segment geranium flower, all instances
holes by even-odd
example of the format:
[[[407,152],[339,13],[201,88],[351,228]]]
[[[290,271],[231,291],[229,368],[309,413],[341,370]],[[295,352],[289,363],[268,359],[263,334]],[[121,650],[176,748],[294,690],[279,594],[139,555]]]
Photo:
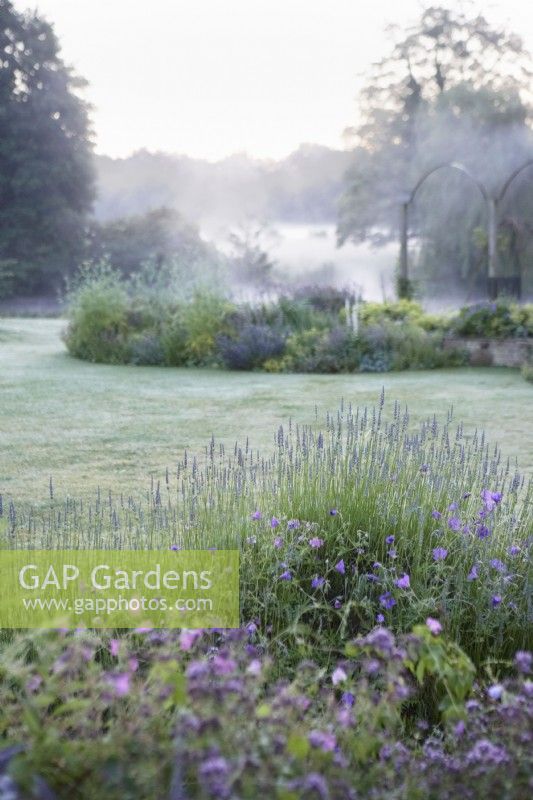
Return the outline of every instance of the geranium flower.
[[[410,578],[408,574],[404,572],[403,576],[402,576],[395,581],[395,585],[399,588],[402,589],[406,589],[410,588]]]
[[[437,562],[443,560],[447,557],[448,553],[447,549],[446,549],[442,547],[438,547],[434,549],[433,548],[432,554],[433,556],[433,560]]]

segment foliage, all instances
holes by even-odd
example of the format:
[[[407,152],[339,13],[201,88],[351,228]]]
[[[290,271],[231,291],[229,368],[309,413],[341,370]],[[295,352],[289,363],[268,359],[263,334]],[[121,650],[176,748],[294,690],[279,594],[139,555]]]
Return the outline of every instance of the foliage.
[[[232,337],[225,335],[219,336],[217,340],[217,350],[224,365],[229,369],[250,370],[263,366],[264,362],[277,357],[284,351],[284,337],[270,326],[246,324],[239,330],[237,335]]]
[[[123,363],[128,360],[129,350],[127,341],[128,327],[128,297],[120,278],[108,265],[104,264],[96,268],[88,268],[83,271],[80,283],[71,289],[69,301],[71,311],[69,325],[65,335],[65,341],[71,355],[93,362],[116,363]]]
[[[451,330],[460,336],[475,336],[491,338],[520,337],[533,337],[533,305],[521,305],[502,298],[495,302],[485,303],[480,303],[462,308],[459,313],[452,321]]]
[[[79,91],[85,85],[61,60],[57,38],[51,25],[35,12],[19,13],[9,0],[0,0],[0,51],[2,55],[2,79],[0,83],[0,125],[2,132],[0,143],[0,262],[9,262],[11,276],[8,284],[4,279],[0,285],[0,293],[51,291],[62,286],[64,277],[72,272],[83,256],[84,228],[93,198],[93,172],[87,106],[80,98]]]

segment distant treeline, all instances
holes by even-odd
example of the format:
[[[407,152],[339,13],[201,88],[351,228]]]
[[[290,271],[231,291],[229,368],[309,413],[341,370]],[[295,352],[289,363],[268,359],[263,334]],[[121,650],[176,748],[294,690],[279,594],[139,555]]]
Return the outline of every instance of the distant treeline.
[[[96,218],[103,221],[139,214],[161,207],[174,208],[189,220],[198,223],[233,223],[249,218],[293,222],[336,222],[338,215],[338,205],[344,186],[344,177],[353,158],[350,153],[312,144],[305,144],[281,161],[253,159],[244,154],[235,155],[214,163],[185,156],[150,152],[142,150],[125,159],[115,159],[105,156],[96,156],[97,183]]]

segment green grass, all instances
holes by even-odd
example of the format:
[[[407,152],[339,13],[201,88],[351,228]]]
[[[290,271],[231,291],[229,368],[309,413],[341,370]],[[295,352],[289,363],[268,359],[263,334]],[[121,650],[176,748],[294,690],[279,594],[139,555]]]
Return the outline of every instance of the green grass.
[[[533,474],[533,389],[516,370],[482,368],[362,375],[277,375],[221,372],[215,370],[173,369],[96,365],[69,358],[59,337],[65,321],[45,319],[1,319],[0,324],[0,492],[20,502],[39,503],[47,498],[49,475],[53,476],[57,495],[84,495],[100,486],[134,494],[148,486],[150,474],[161,478],[167,466],[171,469],[186,449],[201,454],[212,433],[227,445],[250,438],[251,446],[270,451],[274,430],[290,417],[302,423],[312,423],[317,406],[320,419],[327,410],[335,409],[342,397],[356,405],[375,403],[383,385],[389,398],[408,404],[413,423],[434,413],[442,417],[453,404],[456,419],[464,422],[467,435],[483,427],[491,441],[500,443],[505,456],[517,459],[522,471]]]

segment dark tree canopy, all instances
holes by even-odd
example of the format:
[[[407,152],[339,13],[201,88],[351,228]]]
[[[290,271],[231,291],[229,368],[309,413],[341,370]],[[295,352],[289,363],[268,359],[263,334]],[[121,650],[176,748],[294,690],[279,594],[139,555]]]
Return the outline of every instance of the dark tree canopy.
[[[50,24],[34,13],[20,14],[8,0],[0,0],[0,294],[53,291],[61,285],[64,277],[75,268],[83,253],[85,221],[93,202],[93,170],[87,106],[76,92],[85,85],[63,62],[60,56],[58,41]]]
[[[495,194],[513,170],[533,154],[531,72],[531,59],[518,36],[492,27],[482,15],[473,17],[441,7],[427,7],[416,24],[404,30],[392,29],[393,43],[389,55],[374,65],[361,96],[360,125],[348,132],[354,144],[354,155],[342,204],[339,223],[339,239],[386,241],[397,236],[399,201],[432,166],[448,161],[460,161]],[[430,178],[420,193],[412,217],[415,233],[423,238],[419,267],[425,278],[439,276],[443,281],[468,289],[483,285],[486,257],[482,231],[486,210],[477,190],[463,175],[443,171]],[[533,174],[523,174],[509,194],[500,226],[500,261],[503,269],[517,270],[517,252],[521,250],[522,270],[528,265],[527,249],[533,239],[530,222],[533,217]],[[514,251],[508,248],[512,239]]]

